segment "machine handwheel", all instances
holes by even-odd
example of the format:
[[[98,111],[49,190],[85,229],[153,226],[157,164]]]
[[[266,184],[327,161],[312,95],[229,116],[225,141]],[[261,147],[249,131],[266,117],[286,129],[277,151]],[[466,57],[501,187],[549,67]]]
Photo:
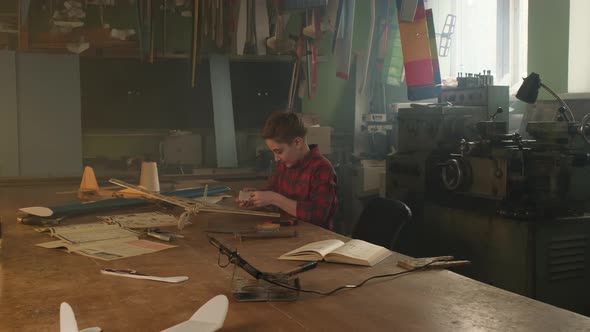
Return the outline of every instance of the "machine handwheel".
[[[590,113],[589,113],[584,116],[578,129],[579,134],[580,134],[585,142],[590,145]]]
[[[460,161],[456,159],[448,159],[444,164],[442,168],[441,174],[443,183],[446,189],[453,191],[457,189],[464,183],[465,173]]]

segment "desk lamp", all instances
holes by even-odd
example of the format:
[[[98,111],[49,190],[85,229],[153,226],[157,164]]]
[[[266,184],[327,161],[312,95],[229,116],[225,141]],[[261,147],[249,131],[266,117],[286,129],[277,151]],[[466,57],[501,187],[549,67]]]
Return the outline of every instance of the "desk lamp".
[[[523,79],[524,80],[517,93],[516,98],[524,102],[531,104],[535,103],[538,97],[540,87],[542,87],[557,99],[561,106],[558,110],[562,115],[565,120],[569,122],[575,122],[575,118],[573,113],[563,99],[558,96],[553,90],[546,85],[542,83],[539,74],[532,72],[529,76]],[[566,111],[570,114],[571,118],[570,120],[565,113]]]

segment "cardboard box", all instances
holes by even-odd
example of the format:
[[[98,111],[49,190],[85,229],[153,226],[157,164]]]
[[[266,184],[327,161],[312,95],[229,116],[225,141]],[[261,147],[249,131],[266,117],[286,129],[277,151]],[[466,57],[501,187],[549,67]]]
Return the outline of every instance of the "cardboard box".
[[[307,113],[305,114],[301,113],[297,113],[297,114],[300,118],[305,128],[306,127],[319,126],[320,119],[318,115]]]
[[[307,133],[306,138],[307,144],[317,144],[322,154],[331,154],[331,137],[332,127],[322,127],[316,126],[314,127],[307,127]]]
[[[187,165],[200,166],[202,162],[202,149],[201,136],[197,134],[187,134],[185,135],[174,135],[168,136],[163,140],[161,150],[163,156],[161,156],[166,164],[177,165]]]

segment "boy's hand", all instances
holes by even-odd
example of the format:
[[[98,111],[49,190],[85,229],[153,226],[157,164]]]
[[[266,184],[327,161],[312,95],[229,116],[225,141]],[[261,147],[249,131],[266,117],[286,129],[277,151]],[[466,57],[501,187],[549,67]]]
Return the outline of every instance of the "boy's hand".
[[[241,208],[244,208],[253,206],[252,201],[250,200],[245,201],[236,199],[235,201],[239,204],[237,205]]]
[[[236,203],[238,203],[238,206],[244,208],[253,206],[251,198],[251,193],[255,192],[257,190],[254,188],[245,188],[240,191],[238,196],[236,199]]]
[[[272,191],[255,191],[250,193],[250,199],[248,202],[252,205],[256,207],[261,207],[271,205],[273,205],[278,194]]]

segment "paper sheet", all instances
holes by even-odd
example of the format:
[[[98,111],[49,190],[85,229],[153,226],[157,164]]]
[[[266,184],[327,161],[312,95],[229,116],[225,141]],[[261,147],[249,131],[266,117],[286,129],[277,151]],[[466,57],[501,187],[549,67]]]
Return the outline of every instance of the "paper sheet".
[[[101,223],[89,223],[91,224],[69,225],[70,226],[52,227],[48,228],[52,236],[68,242],[69,243],[82,243],[91,242],[114,239],[132,237],[137,238],[137,233],[127,229],[123,228],[118,225],[112,225]]]
[[[131,257],[172,248],[177,246],[168,245],[144,240],[139,240],[133,236],[127,238],[123,238],[108,240],[91,242],[80,244],[72,244],[62,240],[55,241],[37,244],[37,246],[50,249],[57,249],[61,248],[65,249],[69,252],[107,261],[123,258]]]

